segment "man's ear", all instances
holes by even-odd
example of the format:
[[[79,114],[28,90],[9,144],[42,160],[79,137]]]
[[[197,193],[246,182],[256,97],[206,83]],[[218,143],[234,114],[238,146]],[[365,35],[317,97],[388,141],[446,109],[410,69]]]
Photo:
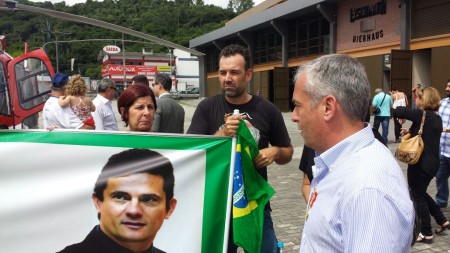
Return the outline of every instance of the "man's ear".
[[[165,219],[169,219],[173,212],[174,212],[177,202],[178,201],[174,198],[172,198],[169,202],[169,209],[166,214]]]
[[[250,67],[247,71],[246,69],[246,82],[250,82],[250,81],[252,78],[252,74],[253,72],[251,68]]]
[[[103,203],[96,195],[96,194],[93,193],[92,195],[92,199],[96,208],[97,212],[100,213],[101,207]]]
[[[335,97],[333,96],[326,96],[322,101],[323,105],[323,109],[324,115],[325,120],[331,120],[336,113],[337,105],[337,101]]]

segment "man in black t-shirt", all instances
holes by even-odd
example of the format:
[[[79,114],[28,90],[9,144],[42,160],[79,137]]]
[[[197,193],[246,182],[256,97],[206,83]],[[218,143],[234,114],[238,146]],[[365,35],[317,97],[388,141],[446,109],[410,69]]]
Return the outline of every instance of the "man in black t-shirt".
[[[250,57],[248,49],[238,45],[229,45],[222,50],[219,56],[219,80],[223,90],[223,94],[217,95],[206,99],[201,102],[194,113],[191,124],[187,132],[189,134],[199,134],[223,136],[234,136],[241,119],[245,119],[249,121],[259,134],[258,144],[260,153],[254,160],[254,164],[259,173],[267,180],[267,166],[275,162],[278,164],[287,164],[292,158],[293,150],[289,136],[282,116],[279,110],[271,103],[260,96],[251,95],[247,91],[247,83],[252,79],[252,70],[250,66]],[[264,216],[263,235],[261,252],[276,252],[277,243],[270,213],[270,206],[267,204]],[[233,243],[232,228],[230,228],[230,233],[228,247],[228,252],[237,252],[237,246]],[[249,116],[232,115],[235,108]]]

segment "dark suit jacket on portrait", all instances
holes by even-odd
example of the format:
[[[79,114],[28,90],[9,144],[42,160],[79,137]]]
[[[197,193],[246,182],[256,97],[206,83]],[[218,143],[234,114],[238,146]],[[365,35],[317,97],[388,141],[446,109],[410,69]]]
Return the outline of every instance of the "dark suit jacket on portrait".
[[[128,249],[121,246],[115,242],[105,234],[103,232],[97,224],[91,231],[83,241],[79,243],[68,246],[58,253],[129,253],[133,252]],[[151,246],[145,253],[166,253],[160,250],[155,247]]]
[[[170,133],[184,133],[184,121],[185,113],[184,108],[175,101],[171,96],[171,95],[166,93],[161,96],[157,100],[157,109],[154,116],[154,120],[152,130],[153,132]]]

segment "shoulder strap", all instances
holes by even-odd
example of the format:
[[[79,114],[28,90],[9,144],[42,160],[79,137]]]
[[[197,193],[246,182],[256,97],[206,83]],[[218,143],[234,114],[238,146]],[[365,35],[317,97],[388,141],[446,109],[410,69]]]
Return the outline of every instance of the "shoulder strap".
[[[426,112],[424,109],[421,123],[420,129],[418,133],[419,136],[421,136],[422,132],[425,119],[426,113]]]
[[[385,94],[381,103],[380,106],[380,108],[383,103],[386,96],[386,94]]]

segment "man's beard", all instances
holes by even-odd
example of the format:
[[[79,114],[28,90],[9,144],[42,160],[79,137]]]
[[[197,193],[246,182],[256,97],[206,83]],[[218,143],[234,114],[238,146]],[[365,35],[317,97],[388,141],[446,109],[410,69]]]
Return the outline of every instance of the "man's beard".
[[[245,89],[242,89],[242,90],[233,85],[233,86],[235,89],[230,91],[225,88],[226,84],[225,83],[223,90],[224,95],[227,97],[238,97],[244,93]]]
[[[450,98],[450,92],[448,90],[447,93],[447,97]]]

